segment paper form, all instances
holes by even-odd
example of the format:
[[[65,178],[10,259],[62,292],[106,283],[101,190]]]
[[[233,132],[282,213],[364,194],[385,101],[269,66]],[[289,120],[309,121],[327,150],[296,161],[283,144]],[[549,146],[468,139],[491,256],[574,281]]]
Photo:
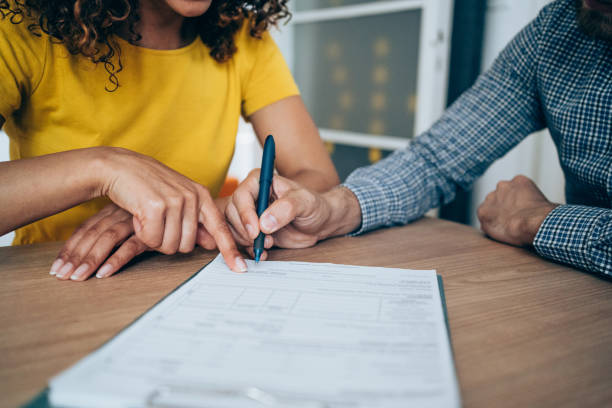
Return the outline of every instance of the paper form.
[[[422,271],[293,262],[248,262],[249,273],[232,273],[218,256],[214,261],[111,341],[50,381],[52,403],[70,407],[134,407],[157,406],[212,407],[225,408],[279,406],[344,408],[349,407],[460,407],[458,390],[435,271]]]

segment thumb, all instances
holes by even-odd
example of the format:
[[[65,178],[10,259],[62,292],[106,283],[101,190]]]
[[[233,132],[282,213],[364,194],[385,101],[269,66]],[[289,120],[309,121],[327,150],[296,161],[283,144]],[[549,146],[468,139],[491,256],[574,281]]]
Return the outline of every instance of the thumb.
[[[298,217],[303,216],[311,210],[308,206],[315,201],[310,197],[312,194],[306,190],[301,189],[299,190],[289,190],[272,203],[268,209],[264,212],[260,218],[260,226],[262,231],[266,234],[271,234],[291,223]]]

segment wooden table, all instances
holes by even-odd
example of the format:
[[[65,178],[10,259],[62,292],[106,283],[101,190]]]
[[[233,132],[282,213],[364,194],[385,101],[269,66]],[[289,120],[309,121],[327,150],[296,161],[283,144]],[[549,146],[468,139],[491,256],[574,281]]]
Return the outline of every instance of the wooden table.
[[[542,260],[529,251],[500,244],[483,237],[479,231],[462,225],[435,219],[425,219],[405,227],[381,230],[359,237],[346,237],[329,240],[309,250],[273,250],[271,259],[339,263],[421,269],[436,269],[443,276],[456,364],[464,407],[593,407],[612,406],[612,282],[566,267]],[[61,245],[53,244],[0,248],[0,271],[3,281],[0,290],[0,406],[16,406],[27,401],[45,386],[49,378],[97,348],[214,257],[215,253],[198,250],[191,254],[171,256],[150,255],[111,279],[91,279],[83,283],[60,282],[48,275],[48,269]]]

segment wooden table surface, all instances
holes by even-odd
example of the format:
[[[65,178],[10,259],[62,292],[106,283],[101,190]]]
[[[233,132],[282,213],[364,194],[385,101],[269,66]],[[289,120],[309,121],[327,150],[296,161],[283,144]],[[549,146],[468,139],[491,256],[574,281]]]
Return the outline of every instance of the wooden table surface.
[[[467,407],[593,407],[612,406],[612,282],[577,270],[542,260],[529,251],[500,244],[483,237],[479,231],[462,225],[435,219],[424,219],[408,226],[376,231],[359,237],[336,238],[304,250],[273,250],[270,259],[338,263],[420,269],[436,269],[443,276],[454,352],[463,405]],[[191,254],[171,256],[149,255],[111,279],[91,279],[82,283],[58,281],[48,275],[48,269],[60,247],[58,243],[0,248],[0,271],[3,281],[0,290],[0,407],[12,407],[25,403],[45,386],[48,379],[97,348],[213,258],[215,253],[198,250]]]

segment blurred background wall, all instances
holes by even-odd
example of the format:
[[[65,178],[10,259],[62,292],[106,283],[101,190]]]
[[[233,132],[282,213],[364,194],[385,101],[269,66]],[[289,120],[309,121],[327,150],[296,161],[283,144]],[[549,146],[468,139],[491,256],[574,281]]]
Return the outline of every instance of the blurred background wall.
[[[410,139],[428,128],[442,113],[445,107],[473,82],[479,72],[488,68],[501,49],[549,0],[295,0],[290,2],[293,13],[292,21],[273,34],[293,72],[307,106],[320,130],[342,180],[356,167],[375,163],[395,149],[404,147]],[[552,201],[563,202],[563,179],[554,147],[546,131],[527,139],[505,157],[492,166],[471,191],[459,194],[457,202],[441,210],[441,216],[478,226],[474,211],[499,180],[512,178],[515,174],[524,174],[534,179]],[[228,174],[240,180],[253,168],[259,166],[261,151],[249,125],[241,120],[234,159]],[[8,138],[0,132],[0,160],[8,160]],[[0,245],[9,245],[13,234],[0,237]]]

